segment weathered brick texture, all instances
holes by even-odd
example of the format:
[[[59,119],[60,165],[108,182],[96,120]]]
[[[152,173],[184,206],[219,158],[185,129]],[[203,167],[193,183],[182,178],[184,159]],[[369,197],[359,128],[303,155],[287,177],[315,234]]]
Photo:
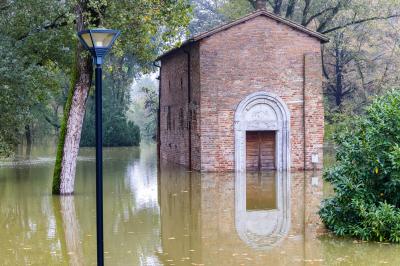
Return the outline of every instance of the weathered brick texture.
[[[179,164],[189,166],[189,159],[191,159],[193,169],[200,169],[200,145],[199,120],[200,116],[199,103],[200,94],[199,79],[199,63],[198,46],[194,45],[188,50],[181,49],[169,57],[162,61],[162,65],[160,73],[160,96],[160,146],[160,154],[161,158]],[[189,157],[189,149],[192,153]],[[190,91],[189,88],[189,79],[190,77]],[[188,70],[191,73],[189,77]],[[189,134],[191,139],[189,140]]]
[[[235,141],[234,136],[234,118],[236,107],[249,94],[261,91],[272,93],[280,97],[289,108],[291,120],[290,125],[291,165],[291,169],[322,168],[323,124],[324,120],[321,75],[320,40],[285,24],[264,16],[259,16],[200,40],[194,44],[188,44],[162,58],[161,79],[161,87],[160,156],[169,161],[189,166],[189,158],[193,169],[208,171],[227,171],[234,170]],[[188,94],[188,55],[183,51],[190,51],[190,98]],[[312,154],[317,154],[319,163],[311,164]],[[189,141],[189,124],[191,124],[191,141]]]

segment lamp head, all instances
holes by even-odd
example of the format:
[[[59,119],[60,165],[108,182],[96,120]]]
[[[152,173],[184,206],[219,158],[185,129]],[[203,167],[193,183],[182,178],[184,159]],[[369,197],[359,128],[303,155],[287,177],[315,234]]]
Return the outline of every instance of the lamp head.
[[[89,50],[94,58],[97,65],[101,65],[103,61],[103,58],[108,52],[118,36],[119,36],[120,32],[116,30],[99,28],[97,29],[83,30],[78,33],[78,36],[85,49]]]

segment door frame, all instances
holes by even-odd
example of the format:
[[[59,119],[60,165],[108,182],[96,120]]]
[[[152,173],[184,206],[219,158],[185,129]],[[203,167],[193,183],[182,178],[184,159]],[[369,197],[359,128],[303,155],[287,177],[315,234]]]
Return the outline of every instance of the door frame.
[[[290,115],[289,110],[283,100],[274,94],[263,91],[252,93],[242,100],[236,109],[235,114],[234,128],[235,134],[235,170],[238,172],[246,171],[246,131],[276,131],[276,137],[275,148],[276,156],[275,158],[276,170],[281,171],[290,169]]]

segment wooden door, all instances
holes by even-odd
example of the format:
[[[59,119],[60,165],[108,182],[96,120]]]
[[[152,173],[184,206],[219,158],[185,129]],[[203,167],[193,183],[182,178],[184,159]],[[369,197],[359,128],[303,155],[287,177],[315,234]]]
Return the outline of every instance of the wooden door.
[[[270,170],[275,169],[275,131],[246,131],[246,169],[250,171]]]

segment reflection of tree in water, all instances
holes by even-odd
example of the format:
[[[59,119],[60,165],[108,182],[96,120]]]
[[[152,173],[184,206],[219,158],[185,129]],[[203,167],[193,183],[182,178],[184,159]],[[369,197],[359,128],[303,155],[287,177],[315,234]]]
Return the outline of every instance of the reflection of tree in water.
[[[398,245],[370,242],[364,242],[352,239],[340,238],[329,236],[324,236],[321,242],[322,252],[326,265],[358,265],[362,266],[379,265],[400,265],[400,246]]]
[[[51,174],[51,169],[45,166],[28,167],[26,166],[17,166],[14,168],[4,168],[0,169],[0,233],[1,237],[0,246],[0,265],[26,265],[27,261],[35,265],[63,265],[63,257],[60,253],[60,242],[58,238],[55,222],[55,214],[53,209],[51,196],[43,193],[43,188],[46,188],[48,184],[46,177]]]
[[[161,225],[161,250],[157,255],[159,259],[164,265],[168,265],[172,263],[178,265],[190,265],[191,262],[196,263],[201,263],[201,240],[200,236],[201,224],[201,208],[200,204],[201,186],[201,180],[199,172],[188,172],[185,168],[163,164],[159,169],[159,180],[158,184],[160,208]]]
[[[62,225],[66,247],[70,265],[76,266],[80,265],[84,265],[82,246],[82,243],[80,237],[80,233],[79,224],[76,213],[75,208],[74,196],[62,196],[58,198],[60,202],[60,211],[62,219]]]
[[[155,148],[143,148],[140,153],[135,149],[106,149],[105,154],[104,196],[106,265],[156,265],[163,264],[188,265],[192,263],[211,265],[296,265],[315,264],[337,265],[342,264],[373,265],[386,262],[390,265],[400,265],[399,246],[371,243],[355,243],[351,240],[332,238],[317,238],[321,223],[317,214],[319,202],[322,197],[322,184],[319,173],[307,172],[291,173],[290,214],[290,228],[287,235],[278,245],[269,250],[256,250],[240,239],[236,231],[235,216],[235,177],[233,173],[207,173],[189,172],[185,169],[170,165],[162,167],[157,180]],[[78,163],[77,193],[71,198],[60,199],[43,191],[50,186],[49,178],[52,174],[52,166],[38,165],[34,167],[21,165],[12,168],[0,167],[0,265],[26,265],[27,260],[33,265],[93,265],[96,259],[95,222],[95,189],[94,160],[86,160]],[[255,176],[249,183],[247,193],[251,194],[249,206],[264,206],[270,207],[275,204],[262,204],[273,198],[262,193],[274,193],[269,186],[276,185],[269,177]],[[319,183],[312,185],[313,177],[319,179]],[[144,187],[146,193],[140,194]],[[157,205],[157,194],[160,208]]]
[[[109,233],[105,235],[105,251],[109,252],[105,257],[110,262],[118,258],[118,265],[151,265],[154,260],[153,253],[154,249],[159,246],[159,241],[157,237],[159,232],[159,222],[157,198],[157,174],[155,150],[150,146],[144,145],[140,148],[140,152],[135,152],[134,156],[127,154],[121,157],[124,159],[105,161],[104,166],[104,197],[104,208],[105,212],[104,231]]]

